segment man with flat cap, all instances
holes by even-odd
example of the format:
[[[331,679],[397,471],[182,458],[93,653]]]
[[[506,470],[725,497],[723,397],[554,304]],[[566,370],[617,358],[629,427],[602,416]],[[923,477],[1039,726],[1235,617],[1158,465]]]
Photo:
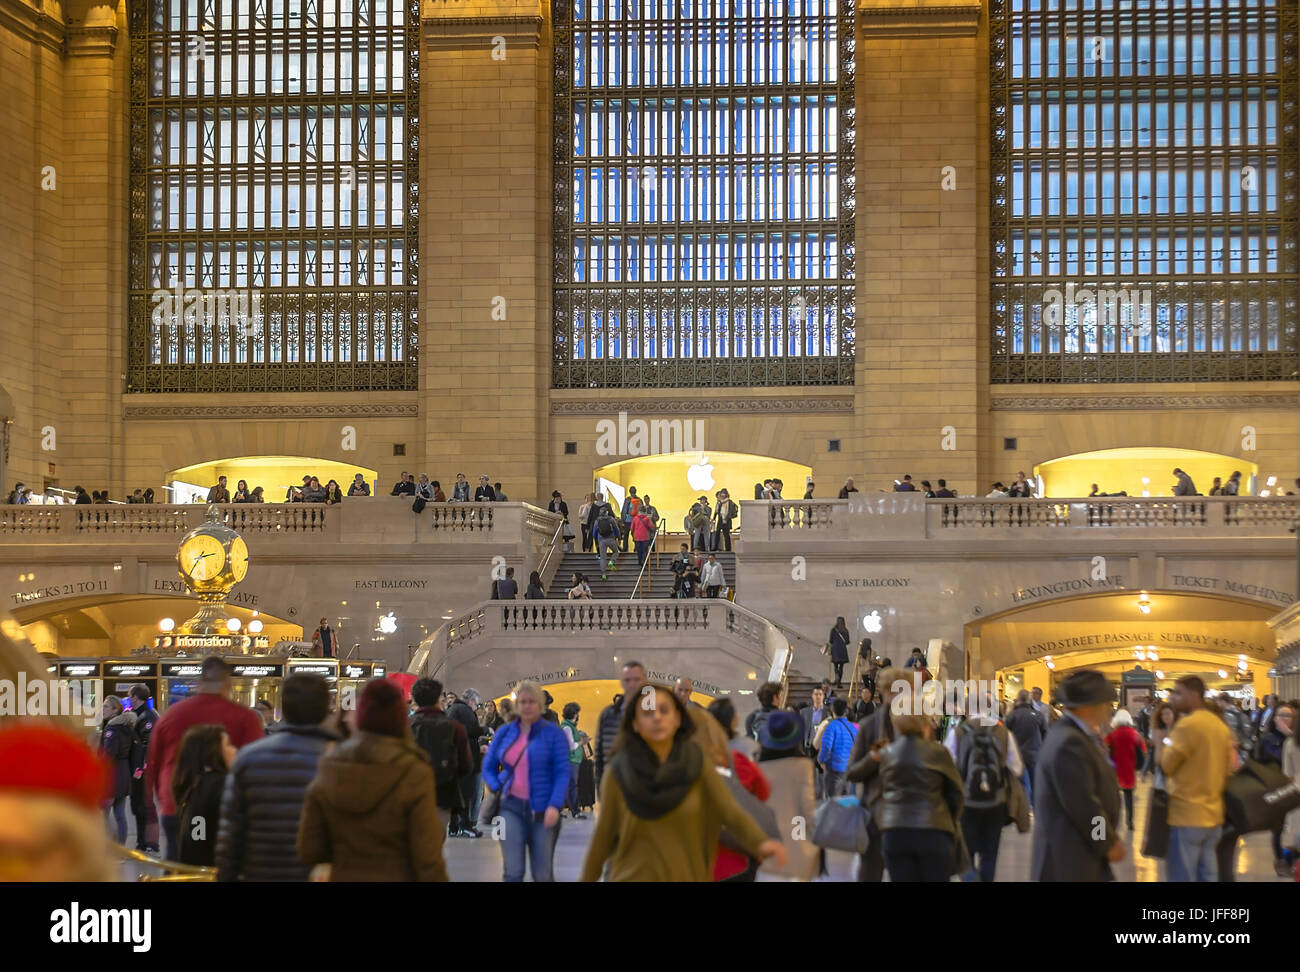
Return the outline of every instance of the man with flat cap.
[[[1032,787],[1036,797],[1030,880],[1050,882],[1098,882],[1112,880],[1111,863],[1123,860],[1126,850],[1119,836],[1121,798],[1114,769],[1110,766],[1101,731],[1109,722],[1117,692],[1100,671],[1084,669],[1071,674],[1059,684],[1059,696],[1065,714],[1050,727],[1040,751]]]

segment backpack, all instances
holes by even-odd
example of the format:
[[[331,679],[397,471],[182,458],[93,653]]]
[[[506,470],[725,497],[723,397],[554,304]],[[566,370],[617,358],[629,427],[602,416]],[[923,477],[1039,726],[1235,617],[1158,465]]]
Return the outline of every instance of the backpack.
[[[1004,775],[1006,754],[996,732],[996,726],[971,726],[968,722],[964,728],[965,757],[963,761],[963,772],[965,805],[974,808],[989,808],[1003,803],[1006,798]]]
[[[449,718],[434,719],[419,717],[412,724],[414,742],[430,757],[436,784],[445,784],[459,779],[461,758],[463,754],[458,752],[455,729],[457,724]]]
[[[603,507],[595,523],[595,532],[598,538],[612,538],[618,536],[618,529],[617,522],[609,511],[608,507]]]

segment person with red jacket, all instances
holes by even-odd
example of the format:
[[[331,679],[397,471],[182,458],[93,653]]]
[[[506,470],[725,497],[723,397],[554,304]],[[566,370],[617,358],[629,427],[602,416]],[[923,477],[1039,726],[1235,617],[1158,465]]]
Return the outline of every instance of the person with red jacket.
[[[153,794],[166,842],[166,857],[170,860],[179,860],[178,811],[171,792],[171,782],[175,761],[186,730],[197,725],[221,725],[236,749],[266,737],[261,719],[253,709],[233,703],[229,698],[232,687],[230,669],[220,657],[210,656],[203,660],[201,675],[193,696],[170,706],[151,731],[146,762],[146,791]]]
[[[1133,725],[1133,720],[1129,710],[1121,708],[1111,721],[1111,731],[1106,735],[1105,740],[1123,797],[1129,831],[1134,831],[1134,791],[1136,783],[1136,768],[1139,764],[1138,755],[1146,753],[1146,744]]]
[[[742,750],[746,743],[745,737],[738,737],[736,730],[740,719],[731,701],[722,697],[708,705],[708,711],[721,725],[729,740],[728,747],[732,761],[732,769],[743,788],[765,803],[771,794],[771,784],[754,761]],[[754,882],[760,862],[739,851],[733,850],[720,844],[714,870],[713,881]]]

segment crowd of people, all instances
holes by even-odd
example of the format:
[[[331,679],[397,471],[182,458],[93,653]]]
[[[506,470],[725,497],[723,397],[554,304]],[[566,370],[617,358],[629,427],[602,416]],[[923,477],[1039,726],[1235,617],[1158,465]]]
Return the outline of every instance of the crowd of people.
[[[418,679],[407,692],[393,679],[367,682],[351,711],[333,711],[328,683],[317,674],[295,673],[282,682],[280,722],[265,702],[251,709],[231,700],[231,670],[220,657],[204,658],[196,691],[158,715],[143,684],[103,702],[99,763],[78,754],[75,737],[28,723],[0,730],[0,802],[18,834],[59,825],[68,836],[60,857],[21,856],[45,878],[89,880],[111,876],[105,831],[124,842],[128,812],[135,818],[138,847],[186,864],[211,867],[219,881],[448,880],[445,840],[496,837],[505,881],[555,881],[555,850],[563,821],[596,816],[579,877],[588,881],[696,881],[811,880],[826,872],[826,850],[855,850],[858,881],[992,881],[1005,827],[1032,832],[1030,880],[1101,882],[1140,845],[1145,856],[1163,859],[1168,881],[1231,880],[1241,833],[1272,831],[1277,874],[1291,874],[1300,848],[1300,801],[1280,799],[1300,773],[1294,726],[1298,704],[1267,697],[1250,712],[1225,695],[1214,699],[1195,675],[1178,679],[1168,697],[1134,713],[1118,708],[1114,685],[1099,671],[1078,670],[1060,680],[1052,705],[1037,690],[1022,691],[1008,710],[975,696],[939,717],[921,708],[927,661],[918,648],[902,667],[875,656],[850,700],[826,679],[803,707],[785,703],[782,683],[763,683],[758,708],[744,721],[726,696],[701,707],[689,677],[670,685],[652,684],[639,661],[622,664],[619,692],[586,730],[576,701],[559,708],[548,691],[526,680],[500,701],[446,690],[435,678]],[[1142,776],[1154,776],[1145,824],[1135,818],[1133,794]],[[1269,800],[1239,783],[1262,780]],[[84,824],[89,813],[99,820],[97,837]]]

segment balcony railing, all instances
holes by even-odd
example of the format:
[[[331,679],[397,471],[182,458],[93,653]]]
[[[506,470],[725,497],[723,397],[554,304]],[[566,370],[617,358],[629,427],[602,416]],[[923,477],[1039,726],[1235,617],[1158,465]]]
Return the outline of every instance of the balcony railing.
[[[936,538],[996,532],[1062,535],[1062,531],[1112,532],[1147,531],[1205,536],[1285,538],[1300,515],[1300,497],[1117,497],[1070,499],[928,499],[913,494],[859,493],[849,500],[742,501],[742,519],[751,526],[745,537],[756,540],[753,524],[766,522],[766,540],[805,537],[853,539],[881,535]]]
[[[411,497],[349,498],[339,505],[307,504],[220,504],[223,522],[247,537],[302,537],[313,542],[328,541],[351,543],[414,544],[482,539],[508,543],[524,542],[537,549],[551,541],[560,516],[524,503],[429,503],[421,513],[413,513]],[[0,506],[0,544],[58,544],[119,543],[127,539],[169,543],[206,521],[208,504],[111,504],[103,505]]]

